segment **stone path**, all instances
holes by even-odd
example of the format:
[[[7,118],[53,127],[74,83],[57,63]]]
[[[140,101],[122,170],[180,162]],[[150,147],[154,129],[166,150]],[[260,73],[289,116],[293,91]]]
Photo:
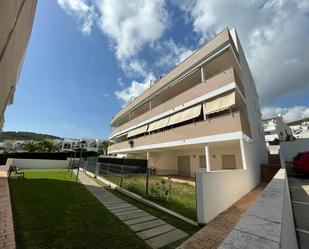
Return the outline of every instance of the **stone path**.
[[[3,166],[0,166],[0,248],[3,249],[14,249],[16,248],[15,241],[14,228],[13,221],[10,198],[9,187],[7,176],[7,167]]]
[[[127,225],[142,239],[152,248],[159,248],[167,245],[181,239],[185,238],[188,234],[168,224],[162,220],[128,203],[117,197],[102,187],[84,173],[80,171],[79,178],[80,181],[105,207]]]
[[[294,217],[296,231],[298,242],[299,248],[302,249],[309,248],[309,177],[304,176],[295,174],[291,169],[288,169],[288,177],[292,206]]]
[[[239,221],[246,211],[255,201],[258,197],[263,191],[267,184],[261,184],[254,189],[235,203],[229,208],[220,214],[203,228],[182,244],[178,249],[213,249],[218,248],[223,241],[232,230]]]

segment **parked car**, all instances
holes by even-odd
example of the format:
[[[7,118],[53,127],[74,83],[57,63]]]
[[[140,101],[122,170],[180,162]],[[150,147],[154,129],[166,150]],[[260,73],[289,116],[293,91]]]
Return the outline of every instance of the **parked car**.
[[[295,172],[305,174],[309,174],[309,151],[305,152],[299,153],[298,154],[297,156],[293,158],[293,168]]]

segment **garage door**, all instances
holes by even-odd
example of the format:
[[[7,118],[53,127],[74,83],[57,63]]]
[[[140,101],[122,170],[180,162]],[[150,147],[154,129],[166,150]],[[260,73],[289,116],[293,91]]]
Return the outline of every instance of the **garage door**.
[[[190,177],[190,156],[178,156],[177,160],[178,162],[178,175],[188,177]]]

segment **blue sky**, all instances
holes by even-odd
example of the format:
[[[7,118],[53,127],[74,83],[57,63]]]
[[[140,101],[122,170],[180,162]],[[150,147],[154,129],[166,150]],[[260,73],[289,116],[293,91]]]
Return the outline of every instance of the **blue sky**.
[[[33,29],[21,75],[16,92],[14,105],[8,107],[5,116],[6,120],[4,130],[29,131],[53,134],[65,137],[87,137],[106,138],[110,130],[110,119],[126,102],[146,89],[151,81],[165,73],[189,55],[217,32],[227,26],[236,28],[239,35],[256,82],[264,115],[268,116],[281,113],[287,121],[309,115],[308,99],[309,95],[309,49],[309,5],[307,1],[237,1],[203,0],[187,1],[174,0],[167,2],[160,0],[147,1],[139,0],[132,1],[78,0],[38,1]]]

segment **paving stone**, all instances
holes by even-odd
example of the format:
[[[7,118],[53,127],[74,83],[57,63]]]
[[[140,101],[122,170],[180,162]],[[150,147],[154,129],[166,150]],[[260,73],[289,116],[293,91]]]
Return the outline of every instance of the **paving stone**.
[[[308,249],[309,241],[309,233],[305,233],[300,231],[297,231],[297,236],[299,244],[299,249]]]
[[[165,225],[166,223],[163,221],[159,219],[155,219],[157,220],[153,220],[145,222],[132,225],[130,227],[133,231],[137,232],[148,229],[156,227],[161,225]]]
[[[131,207],[124,208],[113,210],[110,211],[115,214],[117,213],[120,213],[125,211],[138,210],[139,210],[139,209],[133,206]]]
[[[125,224],[130,225],[136,224],[148,221],[157,219],[157,217],[151,215],[147,215],[149,216],[133,219],[124,221]]]
[[[146,240],[144,241],[154,249],[162,247],[179,240],[188,236],[188,234],[178,229],[176,229],[161,235]]]
[[[132,219],[144,217],[149,215],[148,213],[143,211],[144,212],[134,213],[136,214],[122,215],[117,215],[119,219],[121,219],[123,221]]]
[[[110,210],[113,210],[121,208],[132,207],[132,205],[130,204],[120,204],[118,205],[108,206],[106,207]]]
[[[304,230],[309,231],[309,221],[308,217],[309,211],[309,205],[307,204],[296,203],[292,203],[293,211],[294,215],[295,227]]]
[[[295,201],[304,202],[309,204],[309,189],[295,188],[290,188],[291,199]]]
[[[144,212],[144,213],[146,212],[140,209],[135,209],[131,210],[127,210],[123,211],[122,209],[122,212],[112,212],[118,216],[125,215],[133,214],[138,213]]]
[[[151,238],[164,233],[171,231],[176,229],[176,228],[168,224],[164,224],[166,225],[163,225],[146,230],[142,231],[136,234],[138,235],[138,236],[144,240]]]

